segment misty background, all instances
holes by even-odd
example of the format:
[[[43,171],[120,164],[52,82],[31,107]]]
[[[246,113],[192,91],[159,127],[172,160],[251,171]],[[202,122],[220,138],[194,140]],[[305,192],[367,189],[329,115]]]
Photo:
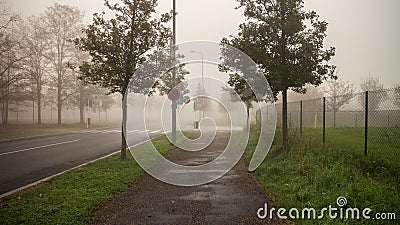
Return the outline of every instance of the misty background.
[[[400,2],[396,0],[375,1],[371,0],[356,0],[350,1],[338,0],[334,1],[324,0],[305,0],[306,9],[314,10],[325,20],[329,23],[325,47],[336,46],[336,54],[331,63],[337,66],[338,75],[341,81],[348,82],[352,87],[353,92],[363,92],[362,84],[368,79],[377,81],[379,88],[392,88],[400,83],[397,66],[400,49],[400,30],[397,24],[400,18],[397,11],[400,7]],[[208,0],[177,0],[177,43],[181,43],[196,40],[206,40],[218,42],[224,37],[237,34],[238,26],[245,21],[240,10],[236,10],[237,0],[220,0],[216,1]],[[25,19],[31,16],[39,16],[45,12],[48,7],[58,3],[76,7],[83,12],[82,25],[84,26],[92,22],[92,13],[104,11],[108,12],[102,0],[87,0],[83,1],[75,0],[38,0],[34,1],[18,0],[6,0],[5,3],[11,7],[12,12]],[[96,96],[86,98],[83,110],[83,119],[90,117],[93,123],[115,124],[121,120],[121,97],[117,95],[105,96],[107,90],[96,88]],[[18,106],[13,106],[8,119],[12,123],[38,122],[37,115],[37,108],[34,101]],[[42,123],[57,123],[57,108],[54,101],[50,101],[51,95],[43,96]],[[82,113],[76,103],[67,103],[63,108],[62,123],[68,123],[79,122],[82,118]],[[325,95],[328,86],[324,83],[321,88],[309,87],[308,95],[290,94],[289,101],[296,101],[302,99],[318,98]],[[171,11],[173,1],[161,0],[157,9],[157,15]],[[188,67],[192,76],[200,76],[200,66],[196,63]],[[206,66],[204,74],[208,76],[217,76],[211,67]],[[137,113],[142,113],[139,109]]]
[[[328,30],[326,40],[326,46],[336,46],[336,55],[331,62],[338,67],[340,77],[354,83],[358,87],[360,83],[371,75],[379,78],[386,88],[392,88],[394,84],[400,84],[400,78],[397,66],[400,49],[400,29],[398,25],[400,18],[398,11],[400,7],[400,2],[396,0],[385,0],[381,1],[371,0],[305,0],[305,7],[316,11],[322,19],[328,22]],[[177,43],[198,40],[206,40],[219,42],[224,37],[237,33],[238,25],[244,21],[241,10],[234,10],[238,3],[234,0],[181,0],[177,0]],[[107,11],[102,0],[12,0],[7,0],[14,10],[24,16],[36,15],[44,12],[48,6],[56,3],[76,6],[85,12],[84,22],[90,23],[94,12]],[[157,9],[158,14],[172,10],[172,1],[160,0]]]

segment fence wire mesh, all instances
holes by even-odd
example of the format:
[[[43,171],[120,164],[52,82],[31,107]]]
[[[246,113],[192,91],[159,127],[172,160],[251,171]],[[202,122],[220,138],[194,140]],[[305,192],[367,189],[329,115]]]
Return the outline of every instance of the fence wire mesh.
[[[362,155],[384,160],[396,166],[400,166],[400,88],[394,88],[385,90],[364,92],[353,94],[329,97],[288,103],[288,126],[299,130],[304,138],[319,139],[320,143],[323,143],[325,133],[325,143],[332,144],[338,143],[345,148],[353,150]],[[275,104],[278,120],[277,125],[282,126],[282,104]]]

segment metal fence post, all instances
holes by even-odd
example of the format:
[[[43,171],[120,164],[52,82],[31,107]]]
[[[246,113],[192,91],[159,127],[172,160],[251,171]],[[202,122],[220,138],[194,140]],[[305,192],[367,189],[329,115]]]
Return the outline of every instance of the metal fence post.
[[[302,138],[303,132],[303,102],[301,99],[300,104],[300,135]]]
[[[365,94],[365,136],[364,149],[364,153],[366,157],[368,153],[368,107],[369,109],[368,104],[368,91],[366,91]]]
[[[327,143],[326,142],[326,97],[323,97],[323,144]]]

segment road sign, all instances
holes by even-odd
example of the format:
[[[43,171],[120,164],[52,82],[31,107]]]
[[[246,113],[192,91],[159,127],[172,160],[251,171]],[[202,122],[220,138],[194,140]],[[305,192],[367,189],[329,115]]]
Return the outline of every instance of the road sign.
[[[169,90],[168,93],[168,97],[171,101],[175,101],[179,100],[181,94],[179,90],[175,88],[173,88]]]

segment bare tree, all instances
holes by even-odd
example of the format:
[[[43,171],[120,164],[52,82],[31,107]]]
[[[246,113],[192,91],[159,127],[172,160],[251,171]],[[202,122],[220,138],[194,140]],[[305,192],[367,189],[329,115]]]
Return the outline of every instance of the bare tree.
[[[49,49],[49,34],[46,29],[40,17],[30,17],[21,27],[20,32],[22,49],[28,57],[23,60],[23,64],[22,68],[27,78],[31,79],[34,94],[33,98],[37,101],[37,123],[40,124],[42,123],[42,117],[41,113],[42,105],[42,98],[43,86],[45,83],[45,73],[47,69],[49,62],[45,56],[45,55]]]
[[[8,124],[8,114],[11,109],[10,105],[15,105],[16,101],[21,98],[26,97],[23,90],[26,84],[23,79],[19,70],[20,65],[19,63],[25,56],[21,55],[18,37],[14,35],[15,25],[19,18],[16,14],[12,13],[5,3],[5,1],[0,1],[0,108],[2,120],[2,124]]]
[[[321,98],[325,95],[324,94],[321,90],[321,89],[311,84],[307,84],[303,86],[305,91],[303,93],[299,93],[294,91],[288,91],[288,100],[291,102],[295,101],[308,100],[316,99]],[[283,95],[278,95],[278,99],[280,103]]]
[[[11,59],[10,58],[8,54],[9,54],[10,50],[15,47],[15,40],[14,42],[12,37],[11,39],[12,29],[14,24],[19,18],[16,14],[12,13],[7,5],[6,5],[4,0],[0,0],[0,61],[1,65],[0,72],[0,76],[3,76],[7,71],[17,60],[13,59],[15,61],[9,62],[7,61]]]
[[[69,69],[67,65],[73,56],[74,48],[74,44],[70,40],[77,37],[82,27],[83,13],[78,8],[65,5],[55,4],[47,9],[46,13],[42,16],[50,34],[51,48],[49,58],[52,62],[52,66],[55,73],[53,77],[53,83],[57,90],[58,125],[62,123],[62,108],[65,101],[75,92],[74,87],[76,78]]]
[[[365,92],[367,91],[371,92],[369,93],[369,97],[368,106],[369,110],[374,111],[378,109],[382,101],[383,103],[384,99],[386,99],[388,95],[385,91],[383,91],[384,86],[380,83],[379,78],[374,78],[373,76],[369,76],[369,78],[361,83],[360,85],[361,89],[364,93],[360,94],[358,99],[360,104],[364,107],[365,107]]]
[[[350,81],[345,81],[337,79],[331,79],[326,82],[326,84],[327,84],[324,89],[327,99],[326,97],[326,103],[327,109],[333,111],[334,113],[334,127],[336,127],[336,112],[338,111],[353,98],[354,90],[354,85],[349,82]]]

